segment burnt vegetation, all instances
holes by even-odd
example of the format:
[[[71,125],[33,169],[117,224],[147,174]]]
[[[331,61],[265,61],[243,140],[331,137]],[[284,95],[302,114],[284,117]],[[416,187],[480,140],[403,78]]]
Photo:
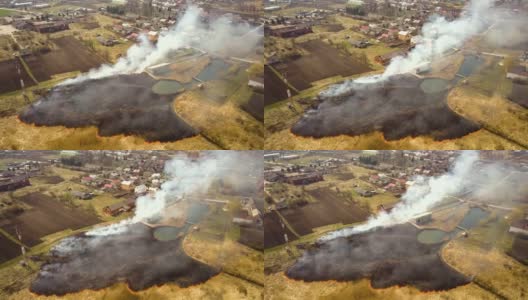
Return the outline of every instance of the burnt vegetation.
[[[436,140],[441,140],[457,138],[478,130],[481,126],[463,118],[452,111],[447,104],[448,83],[444,88],[436,87],[425,92],[427,86],[422,84],[426,79],[420,79],[411,75],[397,75],[385,81],[373,83],[353,83],[354,87],[343,95],[328,97],[320,97],[320,102],[314,109],[310,109],[291,129],[294,134],[318,138],[342,135],[359,135],[381,130],[387,140],[396,140],[410,136],[430,135]]]
[[[373,288],[385,288],[398,285],[411,285],[423,291],[448,290],[470,282],[469,278],[449,267],[440,257],[441,244],[428,245],[419,243],[416,238],[418,230],[411,225],[406,224],[354,235],[346,238],[338,238],[319,244],[307,250],[297,262],[287,270],[286,274],[291,278],[310,282],[330,280],[345,281],[358,280],[364,278],[371,278]]]
[[[40,126],[65,126],[69,128],[77,127],[98,126],[100,136],[127,135],[138,135],[150,142],[158,141],[163,142],[175,141],[196,135],[197,131],[180,118],[173,110],[172,105],[174,95],[158,95],[152,92],[151,88],[156,81],[145,74],[135,74],[133,75],[121,75],[109,78],[89,80],[79,83],[59,86],[54,88],[45,96],[25,110],[19,117],[23,122]]]
[[[182,287],[186,287],[204,282],[220,272],[219,271],[186,255],[181,246],[181,238],[167,241],[160,241],[154,238],[150,228],[142,224],[134,224],[124,233],[106,236],[89,236],[82,234],[65,239],[51,251],[35,280],[31,284],[30,291],[42,295],[63,295],[87,289],[98,290],[112,285],[118,282],[126,282],[131,289],[135,291],[146,289],[150,287],[167,283],[174,283]]]

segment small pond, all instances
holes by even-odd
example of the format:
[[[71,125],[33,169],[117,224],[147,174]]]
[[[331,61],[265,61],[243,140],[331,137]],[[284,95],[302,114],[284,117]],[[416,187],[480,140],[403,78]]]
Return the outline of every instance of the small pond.
[[[217,79],[226,73],[230,66],[230,64],[220,59],[213,59],[211,63],[203,70],[199,73],[201,74],[195,77],[204,82]]]
[[[156,83],[152,88],[153,92],[159,95],[168,95],[175,94],[183,92],[185,88],[182,84],[177,81],[171,80],[161,80]]]

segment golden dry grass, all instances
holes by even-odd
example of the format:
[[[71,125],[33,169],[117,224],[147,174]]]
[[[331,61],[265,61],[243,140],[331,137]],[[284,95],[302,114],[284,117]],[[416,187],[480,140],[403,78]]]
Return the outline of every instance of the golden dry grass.
[[[63,126],[39,127],[23,123],[15,116],[12,116],[4,118],[0,118],[0,148],[4,149],[23,150],[44,149],[55,150],[70,149],[74,150],[119,149],[154,150],[168,150],[172,149],[185,150],[201,149],[205,150],[210,149],[218,149],[217,146],[209,142],[200,136],[191,137],[179,141],[166,143],[156,142],[149,143],[140,137],[119,135],[110,137],[102,137],[98,136],[96,127],[73,128],[67,128]]]
[[[478,282],[493,292],[507,299],[525,299],[528,294],[528,267],[518,262],[495,248],[487,249],[480,247],[479,244],[471,239],[459,239],[451,241],[443,250],[442,255],[446,262],[465,275],[474,277],[474,281]]]
[[[528,147],[527,139],[528,137],[528,110],[496,94],[495,96],[489,97],[481,94],[472,88],[461,86],[453,90],[448,97],[448,104],[455,112],[471,120],[480,124],[485,128],[509,139],[525,147]]]
[[[170,300],[207,299],[215,300],[218,299],[234,300],[239,299],[262,299],[262,289],[256,286],[238,278],[224,274],[220,274],[202,284],[196,285],[186,288],[181,288],[174,284],[168,284],[158,287],[154,287],[138,292],[131,291],[125,284],[121,283],[112,286],[98,291],[86,290],[76,293],[68,294],[64,296],[40,296],[33,294],[26,288],[7,298],[10,300],[26,300],[30,299],[41,300],[97,300],[101,299],[110,300],[134,300],[138,299],[159,300]]]
[[[232,101],[219,105],[202,97],[196,92],[190,91],[179,96],[176,100],[174,106],[176,112],[193,127],[201,131],[201,134],[226,149],[261,149],[263,146],[263,124],[259,122],[242,110]]]
[[[173,72],[164,76],[153,76],[154,78],[159,79],[163,79],[174,80],[178,81],[182,83],[188,83],[192,81],[194,77],[198,75],[210,62],[210,57],[206,56],[200,56],[198,57],[194,57],[186,60],[171,64],[170,68]]]
[[[497,299],[493,295],[480,288],[474,284],[470,284],[446,291],[424,293],[412,287],[407,286],[403,287],[392,287],[384,289],[375,289],[371,287],[369,280],[365,279],[356,281],[344,282],[331,281],[313,282],[309,283],[290,279],[282,273],[276,273],[266,277],[265,300],[297,299],[403,299],[422,300],[453,299],[470,300],[485,299]]]
[[[335,137],[328,137],[319,139],[307,137],[302,137],[294,135],[287,129],[273,133],[268,133],[264,148],[267,150],[310,150],[315,149],[338,150],[366,149],[377,150],[401,149],[414,150],[425,150],[423,149],[440,150],[475,149],[498,150],[514,150],[525,149],[520,146],[496,135],[486,130],[480,130],[457,139],[441,141],[434,141],[433,138],[424,136],[414,137],[409,137],[395,141],[386,141],[381,132],[375,132],[358,136],[352,136],[342,135]]]

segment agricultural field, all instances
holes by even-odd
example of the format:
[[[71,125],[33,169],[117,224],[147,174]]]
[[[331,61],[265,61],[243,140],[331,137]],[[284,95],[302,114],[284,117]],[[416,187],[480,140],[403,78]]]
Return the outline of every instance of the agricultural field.
[[[101,58],[90,51],[78,40],[71,36],[66,36],[50,40],[57,48],[48,53],[32,55],[24,58],[25,61],[37,81],[47,81],[51,79],[53,75],[75,71],[86,72],[93,68],[97,67],[104,62]]]
[[[308,235],[315,228],[337,223],[350,224],[366,220],[368,216],[368,212],[362,209],[346,198],[344,198],[329,188],[321,188],[307,192],[318,202],[308,204],[300,208],[281,210],[280,213],[299,235]]]
[[[296,59],[282,63],[274,64],[273,68],[283,75],[297,90],[305,90],[311,87],[311,83],[331,77],[338,76],[346,77],[371,71],[366,57],[354,57],[346,53],[342,53],[337,49],[319,40],[311,40],[298,45],[307,53]]]

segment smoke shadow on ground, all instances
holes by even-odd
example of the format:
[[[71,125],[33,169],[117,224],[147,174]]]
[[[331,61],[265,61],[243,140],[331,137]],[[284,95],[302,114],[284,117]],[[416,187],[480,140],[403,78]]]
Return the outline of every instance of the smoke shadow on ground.
[[[304,252],[302,256],[287,270],[286,275],[291,278],[310,282],[331,280],[344,281],[358,280],[364,278],[370,278],[374,288],[385,288],[398,285],[412,285],[422,291],[447,290],[470,282],[469,278],[459,273],[446,264],[438,254],[443,244],[423,244],[417,241],[418,229],[409,224],[405,224],[376,230],[350,236],[346,238],[338,238],[318,244]]]
[[[327,96],[321,95],[318,103],[304,114],[301,118],[291,129],[292,133],[301,136],[306,136],[318,138],[342,135],[359,135],[381,130],[387,140],[397,140],[409,136],[430,135],[437,141],[456,138],[463,136],[480,129],[479,125],[463,118],[452,111],[447,104],[447,96],[450,85],[448,81],[436,78],[421,79],[415,76],[406,74],[394,76],[386,80],[372,83],[352,83],[352,88],[344,94],[335,96]]]
[[[168,283],[173,283],[182,287],[186,287],[204,282],[219,273],[219,270],[193,259],[185,254],[181,246],[182,238],[163,241],[154,238],[152,229],[140,223],[130,225],[127,231],[120,234],[104,236],[90,236],[82,234],[67,238],[50,251],[50,255],[30,287],[31,292],[42,295],[63,295],[80,291],[85,289],[98,290],[112,285],[119,282],[127,282],[130,288],[135,291],[146,289],[153,286]]]
[[[173,110],[172,103],[175,95],[158,95],[151,90],[156,81],[147,75],[143,74],[121,75],[102,79],[88,80],[80,83],[58,86],[54,88],[46,95],[26,109],[19,117],[23,122],[40,126],[65,126],[69,128],[91,126],[98,126],[100,136],[111,136],[120,134],[141,136],[149,142],[157,141],[166,142],[178,140],[196,135],[197,131],[180,118]]]

